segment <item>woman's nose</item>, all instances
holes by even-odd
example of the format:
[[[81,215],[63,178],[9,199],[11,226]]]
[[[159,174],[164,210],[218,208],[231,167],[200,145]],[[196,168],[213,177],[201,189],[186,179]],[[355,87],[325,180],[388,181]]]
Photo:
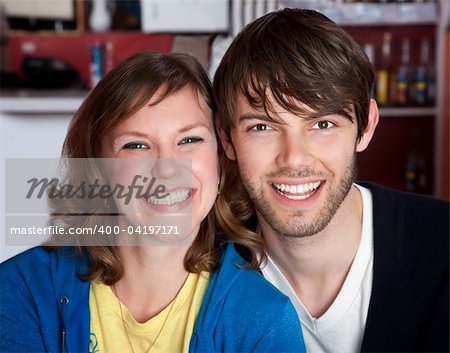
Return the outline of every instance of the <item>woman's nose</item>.
[[[157,178],[168,179],[172,178],[176,174],[179,169],[178,159],[172,156],[168,156],[167,153],[164,157],[160,156],[156,158],[152,167],[151,172],[152,176]]]

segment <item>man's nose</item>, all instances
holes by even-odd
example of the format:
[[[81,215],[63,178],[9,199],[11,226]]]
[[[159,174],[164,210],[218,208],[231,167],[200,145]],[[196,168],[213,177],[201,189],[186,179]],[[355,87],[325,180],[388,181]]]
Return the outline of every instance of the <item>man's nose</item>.
[[[291,133],[283,137],[283,138],[280,142],[280,146],[279,151],[276,162],[280,167],[292,169],[294,170],[304,168],[310,166],[314,163],[315,159],[314,155],[306,137],[299,134]]]

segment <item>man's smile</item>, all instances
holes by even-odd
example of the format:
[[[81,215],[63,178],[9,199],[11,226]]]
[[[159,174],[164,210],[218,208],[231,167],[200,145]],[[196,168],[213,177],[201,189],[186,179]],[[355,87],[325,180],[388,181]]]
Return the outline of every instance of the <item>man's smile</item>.
[[[299,184],[273,183],[271,183],[272,188],[279,194],[291,200],[304,200],[312,196],[320,186],[322,184],[321,180],[316,182],[314,182]]]

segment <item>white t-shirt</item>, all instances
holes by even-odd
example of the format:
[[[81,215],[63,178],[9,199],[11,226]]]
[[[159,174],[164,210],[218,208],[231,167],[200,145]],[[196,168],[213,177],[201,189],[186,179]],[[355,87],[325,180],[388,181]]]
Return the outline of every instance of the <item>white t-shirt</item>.
[[[372,287],[373,267],[373,227],[372,196],[369,190],[355,184],[361,192],[363,203],[363,219],[361,240],[355,257],[349,272],[338,295],[332,304],[324,314],[318,318],[313,318],[304,306],[289,283],[280,270],[269,256],[267,264],[262,270],[263,276],[290,298],[300,319],[307,352],[313,353],[330,352],[340,352],[351,353],[360,351],[364,333]]]

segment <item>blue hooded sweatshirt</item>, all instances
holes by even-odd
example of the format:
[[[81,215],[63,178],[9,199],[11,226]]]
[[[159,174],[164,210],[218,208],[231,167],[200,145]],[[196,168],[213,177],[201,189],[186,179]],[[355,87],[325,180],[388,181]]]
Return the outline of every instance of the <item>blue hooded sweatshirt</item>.
[[[90,284],[79,279],[78,274],[85,272],[89,261],[86,256],[74,255],[72,249],[62,248],[57,251],[49,252],[40,246],[29,250],[10,259],[0,265],[0,352],[88,352],[90,328],[89,293]],[[235,250],[234,244],[228,244],[224,250],[219,269],[211,275],[211,279],[203,300],[190,342],[190,352],[271,352],[306,352],[297,315],[290,301],[257,272],[239,267],[246,263]]]

